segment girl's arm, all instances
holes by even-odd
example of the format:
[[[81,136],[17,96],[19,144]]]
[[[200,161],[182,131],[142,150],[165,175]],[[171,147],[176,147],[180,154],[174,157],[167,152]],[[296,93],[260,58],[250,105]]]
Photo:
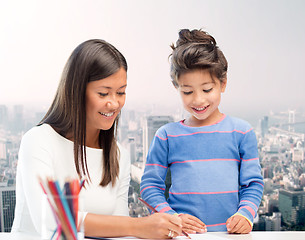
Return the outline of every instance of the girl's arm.
[[[148,153],[144,173],[141,180],[140,192],[143,199],[147,202],[159,212],[164,212],[172,214],[176,213],[168,204],[164,195],[165,189],[165,180],[168,169],[168,151],[169,153],[168,144],[168,140],[165,133],[161,127],[157,132],[153,140]]]
[[[134,236],[140,238],[168,238],[169,230],[174,231],[174,237],[175,237],[181,234],[182,225],[181,224],[181,220],[178,216],[162,213],[158,213],[148,216],[149,217],[134,218],[123,216],[109,216],[92,214],[88,213],[84,221],[85,233],[86,236],[99,237],[113,237]]]
[[[238,213],[247,218],[251,225],[255,217],[262,198],[264,184],[259,161],[258,153],[256,136],[253,130],[249,131],[251,132],[246,133],[240,144],[240,154],[241,158],[240,173],[240,188],[239,192],[240,196],[240,202],[238,208]]]
[[[164,212],[177,215],[175,211],[170,207],[164,195],[165,189],[165,180],[168,168],[168,153],[169,151],[167,137],[165,131],[164,132],[161,127],[157,132],[154,138],[149,151],[147,158],[146,165],[144,173],[142,177],[141,186],[141,192],[142,198],[146,201],[159,212]],[[183,230],[188,233],[205,232],[206,230],[205,224],[200,220],[194,216],[187,214],[179,214],[182,221],[183,226]]]

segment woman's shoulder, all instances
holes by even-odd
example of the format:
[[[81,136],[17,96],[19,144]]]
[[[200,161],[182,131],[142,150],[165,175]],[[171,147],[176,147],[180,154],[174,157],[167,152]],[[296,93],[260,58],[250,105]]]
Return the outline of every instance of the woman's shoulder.
[[[66,142],[69,141],[65,139],[61,139],[64,138],[56,132],[49,124],[43,124],[41,125],[32,127],[32,128],[25,133],[21,140],[21,147],[24,148],[24,147],[34,149],[41,148],[41,147],[45,149],[53,149],[59,146],[63,148],[67,146]]]
[[[120,175],[125,175],[125,173],[129,174],[130,172],[131,163],[130,159],[130,155],[127,149],[121,145],[121,144],[117,142],[117,143],[119,150],[119,159],[120,171]]]
[[[118,142],[117,141],[117,145],[120,152],[124,154],[128,153],[127,149],[121,144]]]
[[[123,146],[118,142],[117,141],[117,145],[120,153],[120,161],[128,162],[129,160],[129,151]]]
[[[50,125],[44,124],[42,125],[33,127],[25,133],[21,140],[19,151],[19,157],[18,161],[23,162],[25,159],[28,163],[28,161],[33,160],[38,157],[47,161],[48,157],[54,153],[54,147],[55,149],[58,145],[54,139],[55,139],[53,135],[54,135],[53,129]],[[35,158],[31,157],[28,156],[35,156]]]
[[[55,130],[48,124],[41,124],[43,125],[35,126],[33,127],[24,134],[22,138],[22,141],[35,140],[40,140],[41,138],[46,139],[53,136]]]

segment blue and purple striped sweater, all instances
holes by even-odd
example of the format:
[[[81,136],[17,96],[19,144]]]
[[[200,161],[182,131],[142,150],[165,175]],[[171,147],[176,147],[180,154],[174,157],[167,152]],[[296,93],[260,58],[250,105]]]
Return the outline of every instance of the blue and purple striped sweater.
[[[158,130],[151,144],[141,184],[141,197],[160,212],[175,213],[187,213],[195,216],[202,220],[207,226],[209,231],[226,231],[226,220],[237,212],[243,215],[252,222],[257,212],[263,194],[263,181],[259,161],[256,136],[251,126],[243,120],[224,115],[220,121],[212,125],[200,127],[191,127],[184,125],[183,121],[166,124]],[[168,167],[171,171],[172,184],[169,190],[169,197],[166,201],[164,194],[165,188],[165,179]]]

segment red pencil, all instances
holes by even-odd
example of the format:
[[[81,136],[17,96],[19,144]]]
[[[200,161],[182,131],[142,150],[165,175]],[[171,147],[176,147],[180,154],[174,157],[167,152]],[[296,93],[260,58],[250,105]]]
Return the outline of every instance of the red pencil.
[[[138,199],[152,211],[156,213],[158,212],[155,208],[150,205],[144,200],[142,198],[138,197]],[[187,234],[189,233],[186,233],[186,232],[182,230],[182,232],[184,235],[190,239],[192,238]]]
[[[70,182],[70,188],[72,193],[73,199],[72,197],[73,207],[73,211],[75,215],[75,222],[77,228],[78,226],[78,217],[79,201],[78,202],[79,195],[78,197],[80,190],[79,190],[80,188],[79,183],[77,179],[75,179]]]

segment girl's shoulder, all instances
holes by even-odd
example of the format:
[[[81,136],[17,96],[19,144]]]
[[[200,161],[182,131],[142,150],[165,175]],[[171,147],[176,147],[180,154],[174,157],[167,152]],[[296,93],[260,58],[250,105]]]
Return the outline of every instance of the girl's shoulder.
[[[169,134],[175,134],[178,130],[179,132],[180,125],[179,127],[180,123],[178,122],[171,122],[169,123],[168,123],[162,126],[157,130],[155,135],[159,136],[160,137],[167,138],[165,137]]]
[[[227,116],[226,117],[224,122],[223,120],[223,124],[229,126],[234,129],[238,131],[240,131],[245,132],[250,130],[254,128],[250,125],[250,123],[243,119],[237,117]]]

